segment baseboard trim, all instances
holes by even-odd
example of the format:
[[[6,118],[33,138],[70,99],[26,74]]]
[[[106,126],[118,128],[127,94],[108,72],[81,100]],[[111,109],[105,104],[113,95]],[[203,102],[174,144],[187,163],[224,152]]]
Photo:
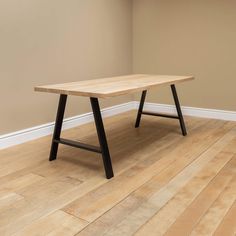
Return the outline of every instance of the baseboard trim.
[[[219,110],[213,109],[200,108],[183,106],[182,105],[182,109],[183,115],[190,116],[205,118],[216,119],[230,121],[236,121],[236,112],[234,111]],[[145,109],[152,112],[161,112],[165,113],[176,114],[176,109],[174,105],[161,104],[153,103],[145,103],[144,109]],[[135,100],[134,105],[135,109],[137,109],[139,104],[139,102]]]
[[[41,125],[11,133],[3,135],[0,136],[0,150],[3,149],[20,144],[30,141],[52,134],[54,125],[56,123],[53,122]],[[93,116],[92,112],[88,113],[87,113],[72,117],[64,119],[63,126],[63,130],[69,129],[78,126],[88,123],[92,121],[93,121]],[[134,103],[133,102],[129,102],[127,103],[126,103],[102,109],[102,113],[103,117],[108,117],[112,116],[128,111],[132,110],[134,107],[133,108]]]
[[[3,149],[20,144],[42,137],[52,134],[54,125],[54,122],[38,126],[7,134],[0,136],[0,149]],[[210,109],[190,107],[183,106],[182,109],[184,115],[198,117],[231,121],[236,121],[236,111],[230,111]],[[138,107],[139,103],[138,101],[130,102],[106,108],[102,110],[102,114],[104,117],[108,117],[139,108]],[[88,123],[93,121],[93,116],[91,112],[80,115],[64,119],[63,130],[69,129],[78,126]],[[144,109],[154,112],[159,112],[172,114],[176,114],[176,110],[174,105],[151,103],[146,102]]]

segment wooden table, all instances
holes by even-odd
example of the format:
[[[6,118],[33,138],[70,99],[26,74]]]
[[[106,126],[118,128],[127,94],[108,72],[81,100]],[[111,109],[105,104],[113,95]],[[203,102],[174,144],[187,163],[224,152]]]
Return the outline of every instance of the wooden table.
[[[90,151],[99,153],[102,155],[106,176],[109,179],[114,176],[109,150],[100,109],[98,98],[107,98],[121,95],[130,94],[135,92],[142,91],[142,95],[135,125],[136,129],[139,127],[142,114],[156,116],[178,119],[180,124],[183,136],[186,136],[187,134],[183,117],[179,101],[176,90],[175,84],[194,79],[192,76],[177,76],[155,75],[149,75],[138,74],[134,75],[131,75],[107,78],[74,82],[69,83],[40,86],[35,87],[35,91],[60,94],[58,109],[56,119],[51,148],[49,160],[52,161],[57,159],[58,144],[62,144],[83,149]],[[99,147],[79,142],[61,138],[61,132],[67,98],[68,95],[72,95],[90,97],[90,100],[95,122],[100,145]],[[146,111],[143,111],[143,108],[146,96],[147,90],[162,85],[170,85],[177,110],[177,115],[159,114]]]

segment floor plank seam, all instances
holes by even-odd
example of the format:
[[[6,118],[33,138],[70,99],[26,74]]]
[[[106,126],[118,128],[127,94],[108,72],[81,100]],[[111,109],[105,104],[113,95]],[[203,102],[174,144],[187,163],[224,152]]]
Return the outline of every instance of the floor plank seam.
[[[77,216],[65,211],[66,210],[60,209],[58,209],[69,215],[71,215],[71,216],[76,218],[82,221],[83,221],[88,224],[91,224],[93,222],[90,222],[83,218]]]

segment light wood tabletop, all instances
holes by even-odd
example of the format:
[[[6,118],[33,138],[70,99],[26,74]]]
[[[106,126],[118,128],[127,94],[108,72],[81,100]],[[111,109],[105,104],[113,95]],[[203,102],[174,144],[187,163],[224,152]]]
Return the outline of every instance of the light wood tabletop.
[[[111,97],[128,94],[149,89],[157,86],[175,84],[186,81],[194,79],[194,77],[192,76],[155,75],[133,74],[135,75],[130,75],[90,80],[73,82],[69,83],[59,84],[40,86],[35,87],[35,91],[53,93],[60,94],[81,96],[90,97],[104,98]]]

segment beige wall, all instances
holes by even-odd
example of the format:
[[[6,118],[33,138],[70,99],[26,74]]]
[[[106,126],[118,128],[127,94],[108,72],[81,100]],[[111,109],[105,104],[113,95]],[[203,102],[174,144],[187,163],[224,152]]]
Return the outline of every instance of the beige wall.
[[[0,5],[0,116],[0,135],[6,133],[53,121],[59,96],[33,92],[34,85],[66,82],[132,73],[132,67],[134,73],[183,74],[196,75],[196,81],[183,84],[178,86],[179,94],[183,105],[189,106],[232,110],[236,110],[236,32],[235,28],[236,16],[235,12],[236,2],[232,0],[202,0],[198,1],[188,0],[171,1],[167,0],[132,0],[121,0],[73,0],[69,1],[61,0],[1,0]],[[70,97],[66,117],[90,111],[90,105],[87,98],[76,97]],[[165,103],[172,103],[172,98],[168,88],[151,90],[147,99],[152,102]],[[137,95],[102,101],[102,107],[140,98]]]
[[[174,74],[184,75],[188,74],[196,76],[196,81],[186,83],[178,86],[180,97],[183,105],[198,107],[231,110],[236,111],[236,1],[232,0],[180,0],[176,1],[166,0],[134,0],[134,26],[133,63],[134,72],[143,73]],[[152,102],[167,103],[171,103],[172,101],[169,89],[156,89],[149,93],[148,100]]]
[[[65,82],[126,74],[130,74],[132,67],[132,1],[127,0],[22,0],[0,0],[0,7],[0,130],[0,134],[11,132],[49,122],[54,120],[58,98],[56,95],[36,93],[32,90],[35,85]],[[66,116],[70,116],[90,111],[89,99],[79,98],[69,98],[69,105]],[[129,101],[132,97],[121,97],[115,99],[102,102],[105,107],[118,103]]]

